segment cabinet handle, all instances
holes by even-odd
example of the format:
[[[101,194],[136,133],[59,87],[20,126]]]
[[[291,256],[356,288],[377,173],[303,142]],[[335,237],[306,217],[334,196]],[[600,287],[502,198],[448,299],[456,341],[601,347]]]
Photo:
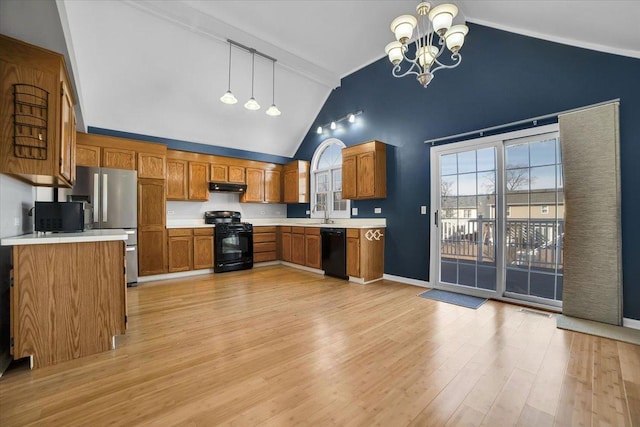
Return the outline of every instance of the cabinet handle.
[[[103,188],[102,209],[102,217],[103,215],[102,221],[107,223],[108,219],[108,176],[107,174],[103,174]]]

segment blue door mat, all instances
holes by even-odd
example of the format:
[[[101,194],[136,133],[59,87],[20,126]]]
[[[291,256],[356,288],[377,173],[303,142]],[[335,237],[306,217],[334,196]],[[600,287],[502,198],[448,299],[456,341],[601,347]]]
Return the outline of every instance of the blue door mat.
[[[435,300],[469,308],[476,309],[486,302],[487,299],[464,295],[435,289],[431,289],[418,295],[420,297]]]

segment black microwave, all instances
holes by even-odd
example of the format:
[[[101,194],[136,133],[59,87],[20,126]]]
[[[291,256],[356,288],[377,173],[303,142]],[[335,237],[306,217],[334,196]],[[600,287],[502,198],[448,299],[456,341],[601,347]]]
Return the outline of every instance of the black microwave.
[[[39,202],[35,201],[35,231],[40,232],[74,232],[83,231],[85,225],[84,202]]]

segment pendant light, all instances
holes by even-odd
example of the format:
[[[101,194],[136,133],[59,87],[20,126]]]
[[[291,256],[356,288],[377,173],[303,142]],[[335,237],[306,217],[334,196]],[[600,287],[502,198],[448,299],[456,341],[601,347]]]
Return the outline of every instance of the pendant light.
[[[227,91],[220,99],[223,103],[231,105],[237,103],[237,100],[230,90],[231,74],[231,53],[232,45],[230,41],[229,44],[229,64],[228,85],[228,89]]]
[[[273,60],[272,63],[272,105],[266,110],[266,114],[270,116],[276,117],[282,114],[281,113],[281,112],[275,104],[275,60]]]
[[[254,91],[255,69],[255,50],[252,49],[251,54],[252,52],[252,88],[251,97],[244,105],[245,108],[254,111],[260,109],[260,105],[259,104],[254,97]]]

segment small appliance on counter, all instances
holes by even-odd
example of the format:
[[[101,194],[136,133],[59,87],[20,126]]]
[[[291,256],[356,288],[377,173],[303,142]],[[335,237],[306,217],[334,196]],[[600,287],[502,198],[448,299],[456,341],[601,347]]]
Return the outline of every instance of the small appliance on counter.
[[[234,211],[208,211],[204,213],[204,219],[206,224],[214,224],[214,256],[215,260],[214,269],[215,273],[247,269],[253,268],[253,228],[252,224],[241,222],[241,213]]]
[[[80,232],[85,230],[85,204],[82,202],[41,202],[35,201],[35,213],[34,228],[36,232]]]

